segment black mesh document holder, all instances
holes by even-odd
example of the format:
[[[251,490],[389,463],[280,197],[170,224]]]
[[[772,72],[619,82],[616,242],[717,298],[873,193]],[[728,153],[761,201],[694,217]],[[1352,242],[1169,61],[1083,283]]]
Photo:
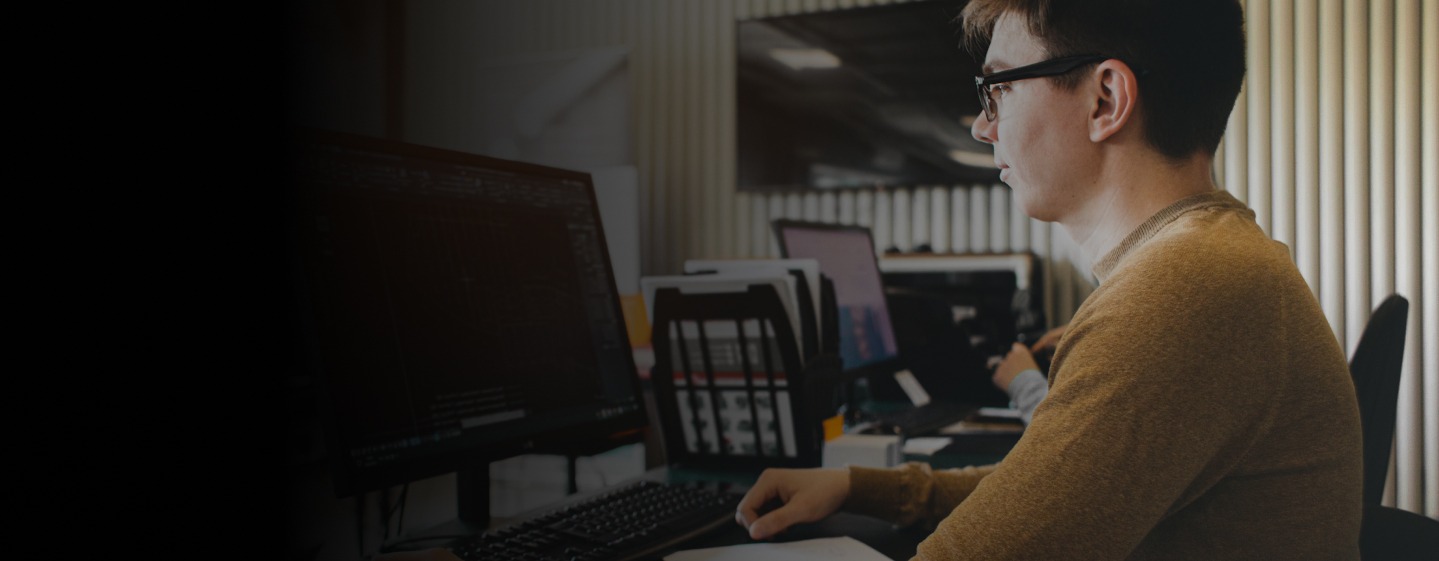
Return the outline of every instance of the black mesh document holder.
[[[650,376],[669,464],[719,468],[806,467],[819,466],[823,441],[822,420],[835,414],[841,362],[833,352],[821,352],[803,361],[801,345],[773,285],[753,284],[744,292],[686,294],[673,287],[655,291],[652,330],[656,361]]]

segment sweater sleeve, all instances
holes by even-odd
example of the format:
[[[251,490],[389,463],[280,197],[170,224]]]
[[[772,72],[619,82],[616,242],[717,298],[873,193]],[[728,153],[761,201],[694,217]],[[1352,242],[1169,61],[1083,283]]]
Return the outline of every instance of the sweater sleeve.
[[[1025,425],[1029,425],[1032,421],[1034,411],[1048,392],[1048,382],[1037,369],[1028,369],[1016,375],[1006,390],[1014,404],[1015,408],[1020,411],[1022,420]]]
[[[926,463],[910,462],[901,466],[885,469],[850,467],[851,493],[843,507],[846,511],[882,519],[904,526],[919,523],[928,528],[932,528],[945,517],[973,491],[981,479],[993,471],[995,466],[977,466],[935,471]]]

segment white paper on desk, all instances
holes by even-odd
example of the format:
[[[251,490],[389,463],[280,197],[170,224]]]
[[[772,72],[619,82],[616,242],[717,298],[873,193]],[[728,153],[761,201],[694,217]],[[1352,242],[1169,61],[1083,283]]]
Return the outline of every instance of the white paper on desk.
[[[887,557],[859,541],[849,537],[832,537],[780,543],[756,543],[676,552],[665,557],[665,561],[821,561],[890,561]]]
[[[942,428],[937,431],[943,435],[990,434],[1018,434],[1024,432],[1024,425],[1015,423],[1003,422],[979,422],[968,420],[963,420]]]
[[[951,444],[953,439],[949,437],[922,437],[920,438],[910,438],[905,440],[903,450],[904,454],[921,455],[932,455],[936,452]]]
[[[977,412],[977,416],[981,417],[1004,418],[1017,420],[1022,419],[1022,411],[1018,409],[1012,408],[982,407]]]

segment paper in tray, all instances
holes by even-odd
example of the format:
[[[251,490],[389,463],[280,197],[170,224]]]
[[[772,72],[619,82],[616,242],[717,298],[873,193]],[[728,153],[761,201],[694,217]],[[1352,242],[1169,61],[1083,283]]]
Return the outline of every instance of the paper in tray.
[[[713,259],[709,260],[698,259],[685,261],[684,271],[687,275],[709,271],[718,274],[790,274],[794,270],[802,273],[801,277],[806,285],[810,300],[808,308],[812,314],[817,314],[822,307],[820,271],[818,259]],[[794,328],[799,329],[801,324],[796,324]],[[802,310],[806,306],[797,306]],[[816,333],[817,338],[823,333]],[[823,342],[816,340],[817,345]]]
[[[721,454],[719,443],[724,443],[724,454],[739,456],[778,456],[781,448],[785,457],[797,457],[789,387],[777,344],[771,341],[768,375],[760,343],[760,328],[758,319],[744,322],[746,348],[741,352],[735,322],[704,321],[714,382],[712,387],[704,365],[698,338],[698,322],[682,321],[671,326],[672,366],[679,415],[687,450],[692,453]],[[687,345],[691,362],[687,370],[681,359],[680,341]],[[743,358],[748,358],[751,384],[746,384]],[[759,442],[755,441],[755,421],[759,424]],[[717,438],[716,415],[723,438]]]

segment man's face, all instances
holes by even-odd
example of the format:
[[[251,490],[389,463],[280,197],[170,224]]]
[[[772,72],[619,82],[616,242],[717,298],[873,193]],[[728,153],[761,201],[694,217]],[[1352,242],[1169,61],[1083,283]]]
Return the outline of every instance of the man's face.
[[[992,97],[998,105],[996,120],[991,123],[982,111],[971,128],[975,139],[994,145],[996,163],[1001,169],[1000,179],[1012,188],[1015,199],[1029,216],[1046,221],[1060,221],[1087,199],[1097,162],[1087,132],[1087,106],[1082,94],[1083,86],[1067,93],[1047,78],[1033,78],[994,85]],[[1006,14],[997,21],[982,70],[987,74],[1035,63],[1051,58],[1019,18]]]

